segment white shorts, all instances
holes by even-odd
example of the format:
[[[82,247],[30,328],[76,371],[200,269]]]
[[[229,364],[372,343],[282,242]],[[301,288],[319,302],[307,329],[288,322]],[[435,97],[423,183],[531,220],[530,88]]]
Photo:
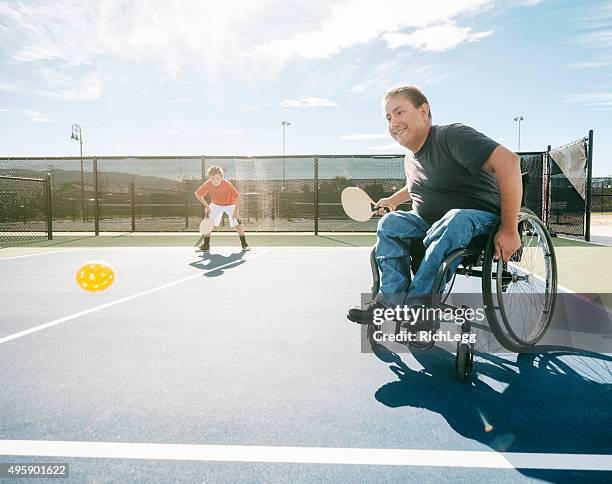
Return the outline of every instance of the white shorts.
[[[235,209],[235,205],[217,205],[211,202],[210,207],[210,215],[213,220],[215,227],[218,227],[220,224],[224,213],[226,213],[229,219],[230,227],[234,227],[238,225],[239,221],[233,217],[233,213]]]

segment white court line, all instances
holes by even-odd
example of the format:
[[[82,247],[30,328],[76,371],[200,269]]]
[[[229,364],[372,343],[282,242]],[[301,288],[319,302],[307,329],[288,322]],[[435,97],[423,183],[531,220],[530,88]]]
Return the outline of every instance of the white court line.
[[[288,251],[296,249],[299,250],[327,250],[331,251],[338,250],[366,250],[371,251],[373,246],[362,246],[342,245],[337,246],[286,246],[272,247],[276,250],[283,250]]]
[[[201,445],[62,441],[0,440],[0,455],[88,458],[144,459],[153,460],[288,463],[313,464],[385,465],[392,466],[515,469],[581,470],[612,471],[612,455],[535,453],[500,453],[492,451],[464,451],[362,448],[299,447],[221,445]]]
[[[150,250],[173,251],[182,250],[195,252],[196,246],[153,246],[149,247],[135,246],[127,246],[123,247],[88,247],[60,248],[56,251],[15,256],[5,257],[0,257],[0,261],[49,254],[62,254],[68,252],[79,251],[102,252],[133,251],[137,251],[141,252]],[[271,250],[284,250],[286,251],[293,250],[371,250],[372,246],[346,246],[343,245],[339,246],[252,246],[252,249]],[[212,250],[213,255],[216,249],[241,251],[238,246],[217,246],[213,245]]]
[[[70,315],[45,323],[36,326],[20,332],[9,335],[0,339],[0,344],[8,342],[30,334],[38,332],[48,328],[77,318],[89,314],[147,295],[179,284],[196,278],[205,276],[207,273],[216,271],[237,262],[234,260],[203,273],[199,273],[144,291],[107,303]],[[267,249],[266,251],[258,252],[247,258],[247,260],[269,252]]]
[[[81,250],[80,248],[74,248],[72,249],[60,249],[56,251],[45,252],[16,256],[4,257],[0,257],[0,261],[16,259],[43,255],[54,254],[61,254],[74,251]]]
[[[291,246],[285,245],[281,246],[261,245],[263,246],[253,245],[250,247],[254,250],[274,249],[275,250],[343,250],[348,249],[367,250],[371,250],[373,246],[358,246],[346,245],[324,246]],[[127,246],[123,247],[81,247],[69,250],[98,251],[112,251],[135,250],[141,251],[154,250],[190,250],[195,252],[196,246],[153,246],[149,247],[137,246]],[[241,251],[240,246],[233,246],[211,245],[211,253],[214,254],[217,249]]]

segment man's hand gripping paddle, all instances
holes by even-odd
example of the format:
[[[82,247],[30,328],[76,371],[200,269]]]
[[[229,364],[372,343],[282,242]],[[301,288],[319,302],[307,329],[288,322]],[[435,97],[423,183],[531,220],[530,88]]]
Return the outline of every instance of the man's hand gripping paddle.
[[[347,216],[356,221],[363,222],[367,222],[374,214],[380,214],[379,210],[372,210],[375,203],[367,193],[361,189],[356,187],[346,187],[341,194],[341,200],[342,206]]]

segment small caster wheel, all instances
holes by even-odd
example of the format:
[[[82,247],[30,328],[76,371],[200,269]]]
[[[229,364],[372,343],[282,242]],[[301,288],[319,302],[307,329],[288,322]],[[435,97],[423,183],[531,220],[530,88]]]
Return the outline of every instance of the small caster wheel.
[[[468,343],[457,343],[457,351],[455,361],[455,367],[457,376],[460,381],[465,381],[468,377],[472,370],[473,364],[473,351],[471,347]]]

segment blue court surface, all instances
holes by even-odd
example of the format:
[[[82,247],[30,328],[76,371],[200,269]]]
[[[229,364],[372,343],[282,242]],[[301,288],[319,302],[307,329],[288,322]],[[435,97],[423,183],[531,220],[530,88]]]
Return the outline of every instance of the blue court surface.
[[[214,248],[211,256],[202,256],[189,247],[145,247],[50,249],[18,256],[0,256],[2,310],[0,314],[0,463],[69,463],[70,482],[438,482],[610,482],[612,478],[612,357],[604,352],[576,352],[571,348],[517,355],[504,352],[478,355],[471,381],[460,383],[454,373],[454,355],[441,348],[411,353],[380,346],[375,353],[361,351],[361,328],[346,319],[345,312],[371,287],[368,247],[261,247],[244,254],[233,248]],[[82,263],[99,258],[116,268],[116,283],[106,292],[88,293],[76,286],[75,272]],[[461,281],[464,291],[479,291],[479,281]],[[0,482],[24,482],[7,477]]]

